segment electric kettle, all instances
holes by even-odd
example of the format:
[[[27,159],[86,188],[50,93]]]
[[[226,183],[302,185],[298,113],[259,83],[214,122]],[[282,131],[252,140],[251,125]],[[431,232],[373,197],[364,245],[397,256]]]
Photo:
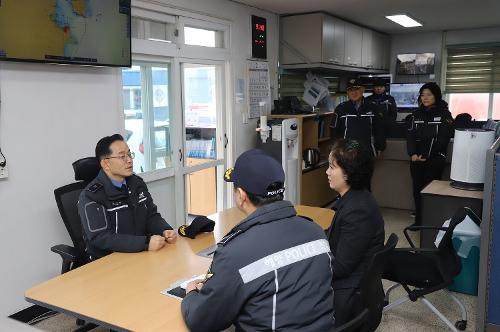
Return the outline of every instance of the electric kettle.
[[[308,167],[314,166],[319,163],[320,159],[320,151],[316,148],[309,148],[304,150],[303,155],[303,159],[305,162],[305,166]]]

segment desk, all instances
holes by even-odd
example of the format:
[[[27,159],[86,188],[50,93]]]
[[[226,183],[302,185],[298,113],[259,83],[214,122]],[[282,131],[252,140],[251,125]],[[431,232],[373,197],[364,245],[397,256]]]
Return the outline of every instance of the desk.
[[[214,233],[199,234],[195,240],[180,237],[175,245],[168,245],[156,252],[124,253],[114,253],[26,290],[25,297],[27,301],[39,305],[117,330],[148,331],[187,331],[181,313],[179,300],[160,294],[160,291],[168,287],[177,280],[206,272],[212,260],[195,254],[217,242],[235,225],[245,217],[236,207],[208,216],[216,222]],[[310,217],[324,228],[328,228],[333,216],[333,210],[304,206],[296,206],[298,214]]]
[[[458,208],[463,207],[469,207],[481,218],[482,210],[483,191],[472,191],[457,189],[450,186],[450,181],[444,181],[434,180],[421,191],[422,207],[422,226],[442,226],[445,220],[450,219]],[[433,249],[437,231],[427,230],[421,232],[420,243],[421,247],[429,247]]]

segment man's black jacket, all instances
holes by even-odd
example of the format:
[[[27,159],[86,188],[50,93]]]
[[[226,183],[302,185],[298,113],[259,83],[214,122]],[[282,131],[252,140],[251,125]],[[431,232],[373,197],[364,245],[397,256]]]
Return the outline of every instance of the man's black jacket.
[[[135,175],[126,178],[127,188],[118,188],[114,186],[108,176],[101,170],[97,177],[89,183],[79,196],[78,209],[83,228],[83,233],[88,253],[91,259],[96,259],[116,251],[121,252],[138,252],[148,249],[147,235],[161,235],[163,231],[172,228],[159,214],[145,183],[141,178]]]
[[[343,138],[356,140],[371,149],[374,154],[378,151],[384,151],[386,146],[385,126],[383,120],[379,117],[371,104],[366,102],[363,97],[361,104],[357,110],[354,103],[350,100],[342,103],[336,107],[332,120],[331,126],[333,139]]]

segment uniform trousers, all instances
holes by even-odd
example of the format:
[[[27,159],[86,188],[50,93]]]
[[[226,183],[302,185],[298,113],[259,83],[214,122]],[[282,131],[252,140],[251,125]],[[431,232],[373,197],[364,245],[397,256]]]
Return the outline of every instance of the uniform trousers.
[[[445,160],[442,156],[437,156],[424,161],[425,162],[420,161],[410,162],[410,170],[412,179],[413,187],[413,194],[415,205],[415,210],[416,214],[415,225],[419,226],[422,224],[421,215],[421,196],[420,192],[425,186],[434,180],[440,180],[445,166]]]

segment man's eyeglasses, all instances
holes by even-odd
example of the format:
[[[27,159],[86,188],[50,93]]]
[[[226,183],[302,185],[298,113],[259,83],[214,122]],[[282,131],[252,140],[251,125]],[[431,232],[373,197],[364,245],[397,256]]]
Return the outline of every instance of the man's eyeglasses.
[[[115,158],[120,159],[125,162],[127,159],[127,157],[131,159],[134,159],[135,157],[135,153],[133,152],[128,152],[127,154],[118,156],[111,156],[104,159],[110,159]]]

